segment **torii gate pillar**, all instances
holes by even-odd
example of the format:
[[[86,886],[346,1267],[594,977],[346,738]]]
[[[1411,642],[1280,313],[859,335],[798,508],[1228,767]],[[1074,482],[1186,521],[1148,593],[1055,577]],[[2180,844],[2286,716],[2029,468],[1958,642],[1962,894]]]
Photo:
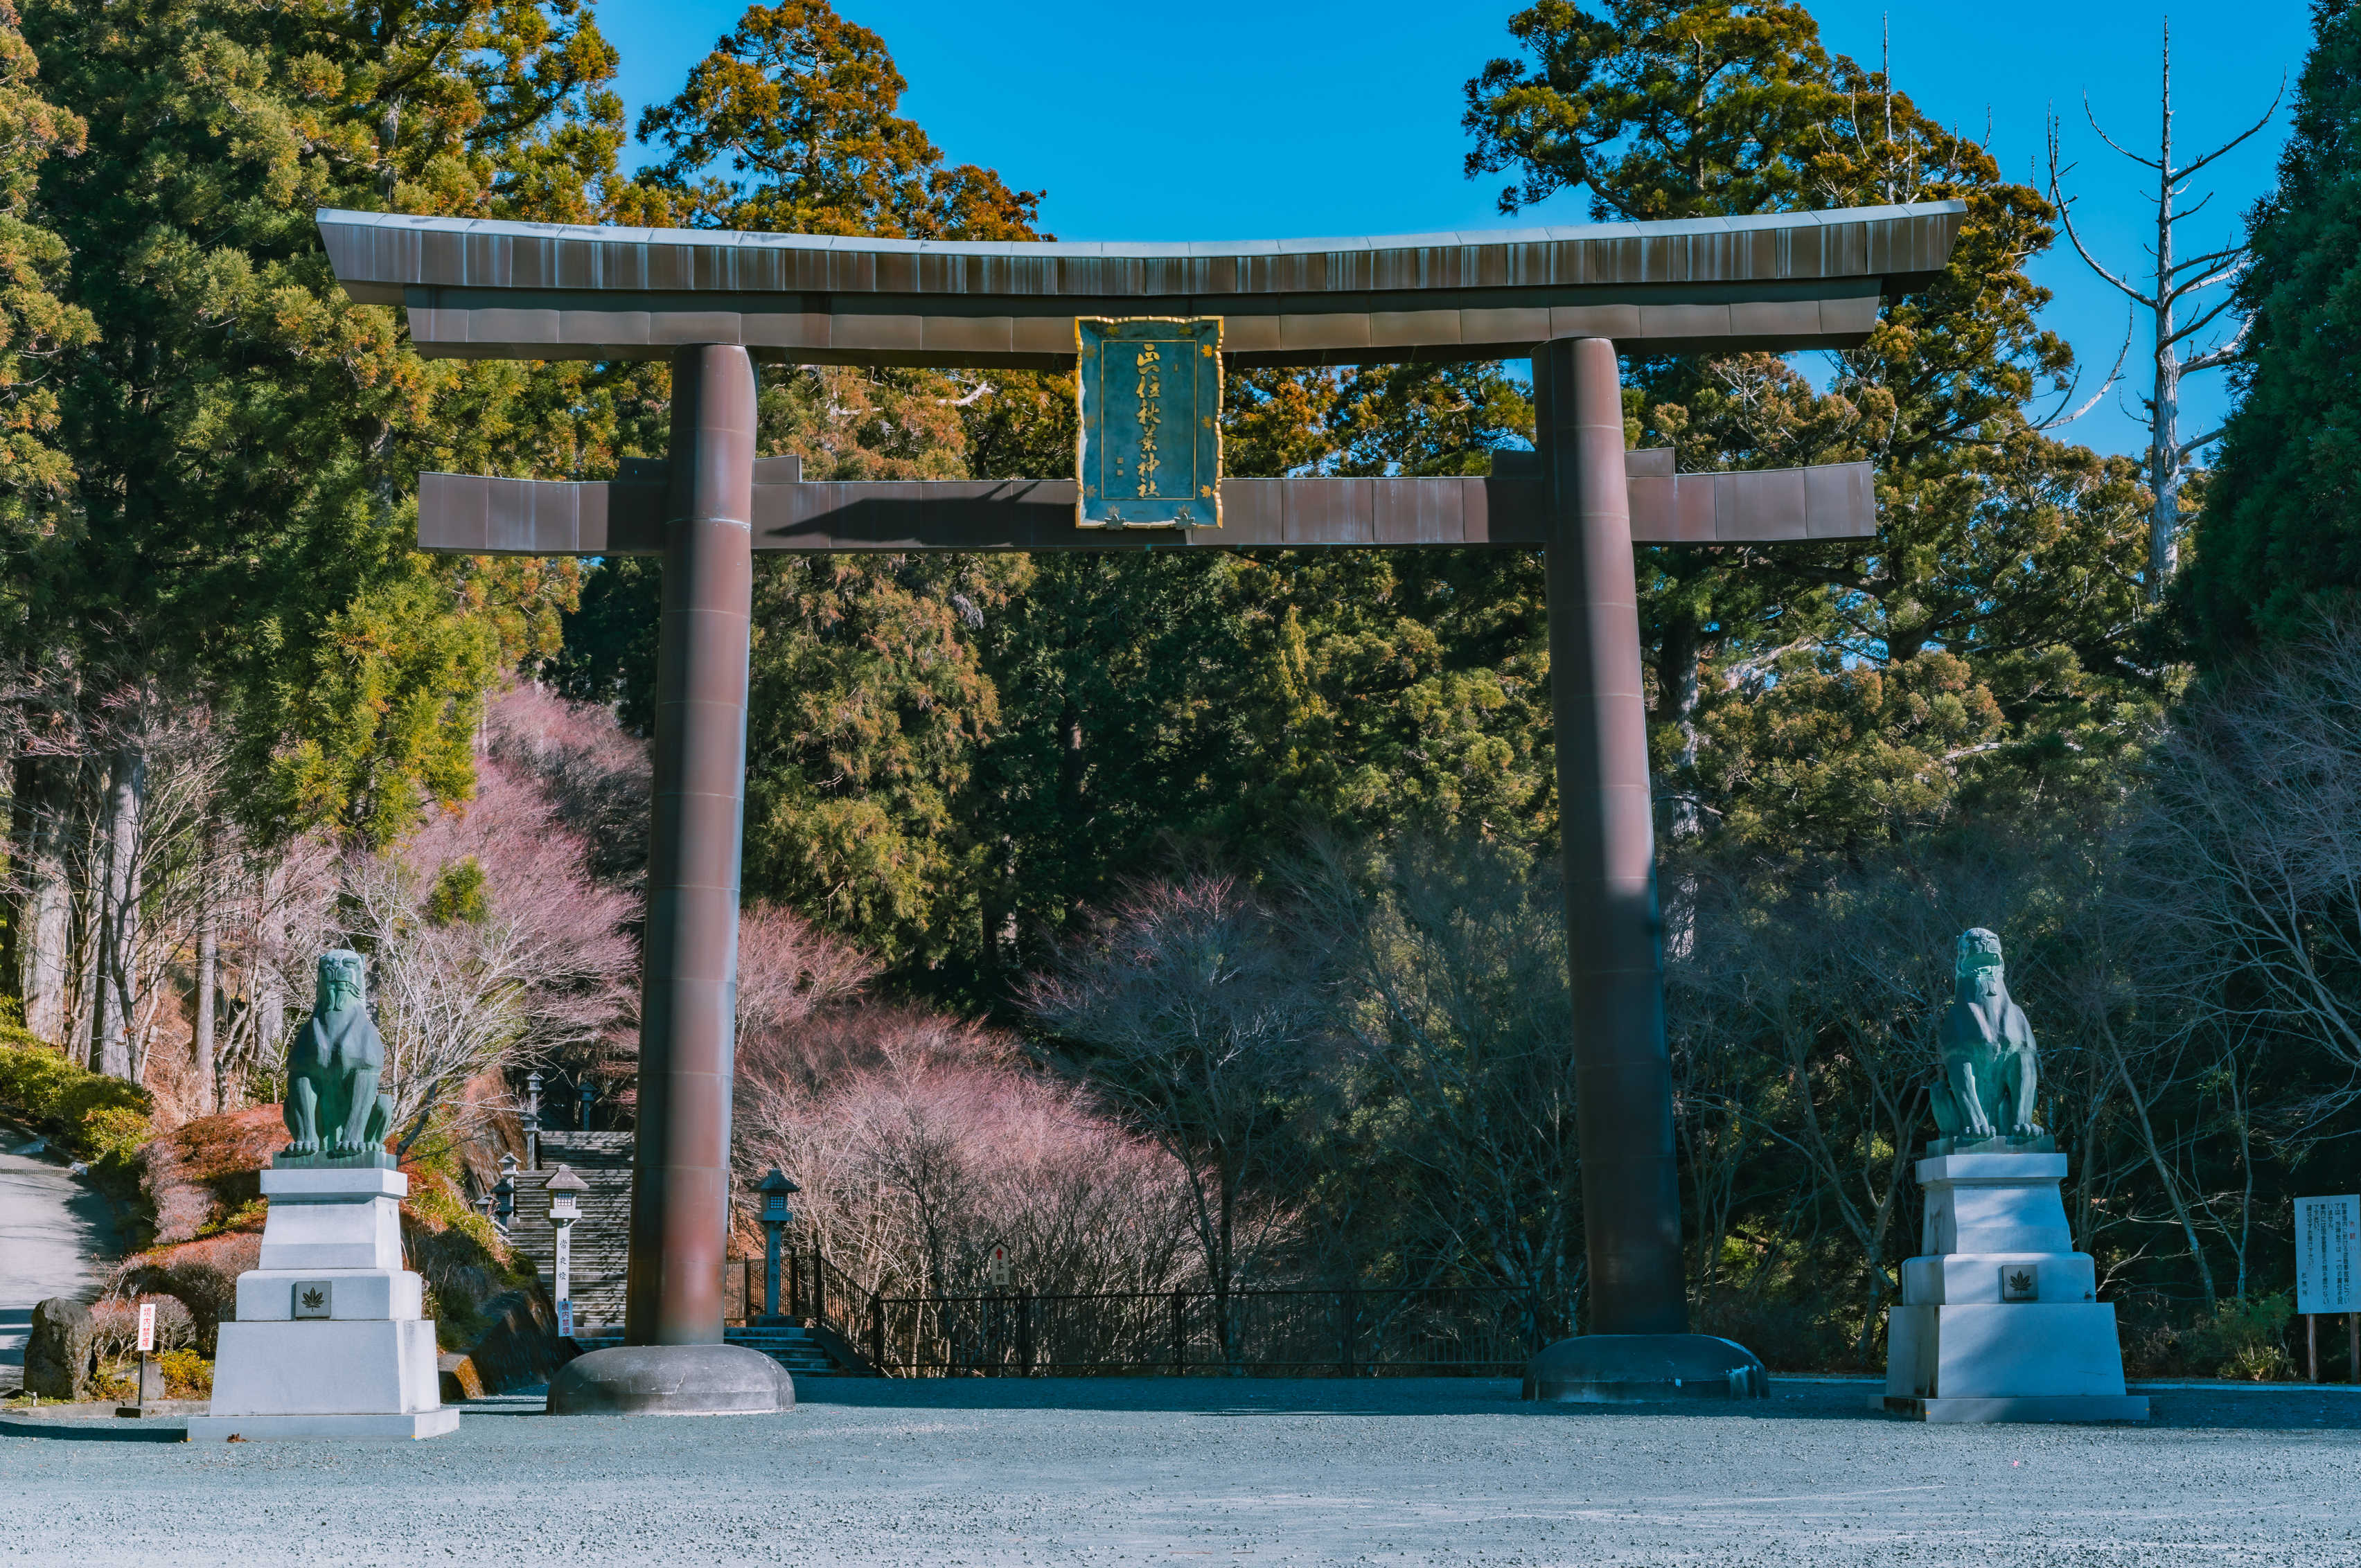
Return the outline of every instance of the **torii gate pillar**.
[[[664,518],[664,550],[654,712],[653,803],[642,959],[639,1097],[623,1346],[577,1358],[553,1379],[548,1408],[556,1414],[603,1411],[719,1413],[774,1411],[794,1405],[792,1379],[765,1354],[723,1343],[722,1278],[728,1213],[750,642],[756,391],[751,359],[742,346],[697,345],[673,351],[671,440]]]
[[[1532,361],[1543,499],[1550,665],[1573,1018],[1576,1106],[1587,1266],[1587,1334],[1560,1342],[1532,1357],[1524,1384],[1527,1398],[1591,1400],[1765,1395],[1764,1369],[1752,1354],[1730,1341],[1688,1333],[1663,985],[1662,942],[1631,520],[1619,365],[1611,340],[1581,336],[1543,343]]]

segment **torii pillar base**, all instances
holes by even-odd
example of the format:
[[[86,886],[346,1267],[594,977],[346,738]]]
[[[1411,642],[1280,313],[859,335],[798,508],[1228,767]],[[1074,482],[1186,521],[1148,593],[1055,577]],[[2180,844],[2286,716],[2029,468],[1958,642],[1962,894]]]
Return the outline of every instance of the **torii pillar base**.
[[[1528,1363],[1521,1398],[1548,1402],[1626,1403],[1767,1398],[1768,1379],[1763,1363],[1751,1352],[1731,1341],[1704,1334],[1588,1334],[1565,1339],[1536,1354]]]
[[[552,1380],[546,1409],[551,1415],[615,1414],[720,1415],[776,1413],[793,1409],[796,1399],[791,1376],[769,1356],[740,1344],[704,1343],[672,1345],[626,1345],[593,1352],[566,1364]]]

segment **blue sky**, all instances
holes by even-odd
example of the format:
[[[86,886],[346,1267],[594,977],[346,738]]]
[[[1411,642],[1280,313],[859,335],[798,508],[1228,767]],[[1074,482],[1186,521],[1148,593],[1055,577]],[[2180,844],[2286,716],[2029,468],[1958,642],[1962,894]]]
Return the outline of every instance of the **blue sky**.
[[[1064,239],[1179,239],[1384,234],[1505,223],[1493,207],[1500,181],[1463,179],[1462,84],[1507,47],[1510,0],[1212,0],[1151,7],[1046,0],[996,5],[949,0],[837,0],[838,10],[884,35],[911,88],[903,104],[953,159],[994,166],[1014,184],[1045,191],[1044,225]],[[1828,48],[1873,62],[1890,16],[1894,82],[1933,115],[1981,134],[2012,173],[2040,159],[2045,115],[2053,104],[2063,116],[2078,221],[2094,250],[2119,271],[2139,264],[2153,210],[2152,177],[2106,149],[2081,117],[2083,94],[2117,141],[2151,156],[2157,141],[2160,7],[2130,0],[1820,1],[1812,6]],[[2259,116],[2285,72],[2291,85],[2309,39],[2308,7],[2293,0],[2213,3],[2173,15],[2177,144],[2187,153],[2210,148]],[[677,93],[686,71],[741,13],[741,0],[604,0],[599,22],[622,54],[621,88],[632,113]],[[2036,272],[2058,295],[2047,318],[2101,377],[2123,341],[2127,305],[2061,246]],[[2268,186],[2289,119],[2283,108],[2262,135],[2199,177],[2196,192],[2219,192],[2180,242],[2213,247],[2235,236],[2243,210]],[[2111,399],[2064,433],[2105,450],[2137,451],[2146,437]],[[2220,372],[2191,383],[2190,414],[2211,429],[2227,402]],[[1561,195],[1517,221],[1583,221],[1580,197]]]

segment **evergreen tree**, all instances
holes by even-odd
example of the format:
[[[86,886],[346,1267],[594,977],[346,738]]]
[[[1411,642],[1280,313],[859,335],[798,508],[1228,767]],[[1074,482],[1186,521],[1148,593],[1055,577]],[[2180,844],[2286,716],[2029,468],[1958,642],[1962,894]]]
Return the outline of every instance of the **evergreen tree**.
[[[44,98],[38,65],[12,5],[0,2],[0,532],[12,559],[38,551],[64,511],[75,469],[60,431],[60,403],[54,386],[60,363],[92,341],[96,329],[88,313],[60,297],[71,266],[68,248],[45,212],[38,174],[46,159],[80,155],[86,132],[82,121]],[[14,575],[6,587],[21,593],[27,583]]]
[[[28,641],[82,663],[96,684],[148,679],[216,707],[235,724],[251,782],[240,798],[267,828],[327,821],[374,845],[405,830],[423,802],[466,795],[479,696],[501,663],[550,644],[572,587],[570,566],[488,562],[437,564],[412,552],[414,476],[422,469],[566,471],[598,464],[612,422],[600,417],[586,369],[423,362],[409,346],[396,310],[351,304],[335,287],[312,219],[322,205],[560,219],[590,216],[612,179],[620,105],[605,85],[615,60],[579,1],[259,8],[212,0],[48,0],[28,27],[65,103],[90,123],[88,150],[49,168],[65,241],[81,258],[73,292],[100,332],[60,392],[80,476],[74,525],[27,566],[49,611]]]
[[[975,820],[954,806],[999,718],[997,686],[982,664],[978,633],[1031,576],[1023,557],[854,554],[761,558],[754,590],[745,881],[750,895],[781,899],[853,935],[905,966],[933,964],[975,921],[953,913],[972,895]],[[824,0],[752,6],[692,71],[682,93],[642,115],[638,134],[668,151],[618,203],[634,220],[788,232],[984,239],[1030,238],[1038,193],[1009,189],[992,170],[950,165],[917,124],[896,113],[905,85],[881,37],[838,16]],[[1057,425],[1058,378],[965,376],[929,370],[803,367],[763,378],[758,436],[763,453],[800,455],[807,479],[963,478],[972,445],[992,462],[1027,464],[1040,447],[1036,424]],[[626,720],[645,724],[661,570],[655,562],[610,563],[593,575],[556,673],[570,691],[621,699]]]
[[[1674,446],[1685,471],[1874,461],[1881,531],[1876,541],[1743,552],[1660,547],[1643,552],[1642,583],[1657,763],[1674,840],[1699,839],[1717,824],[1775,852],[1860,843],[1947,810],[1995,768],[2083,745],[2115,718],[2128,632],[2137,615],[2135,471],[2043,435],[2032,406],[2038,391],[2066,386],[2071,354],[2037,318],[2048,297],[2024,269],[2053,239],[2050,210],[2036,189],[2006,181],[1983,148],[1937,125],[1880,75],[1826,51],[1802,6],[1734,0],[1606,0],[1594,9],[1551,0],[1510,20],[1526,57],[1495,61],[1468,85],[1469,172],[1517,170],[1504,208],[1580,186],[1599,216],[1680,217],[1961,197],[1970,214],[1945,273],[1886,309],[1867,345],[1838,355],[1827,392],[1772,356],[1633,357],[1626,374],[1633,444]],[[1902,690],[1949,691],[1963,680],[1959,707],[1938,702],[1927,724],[1862,726],[1817,710],[1877,713]],[[1798,758],[1826,786],[1800,795],[1777,753],[1777,737],[1815,737]],[[1876,782],[1900,768],[1928,784],[1897,796]],[[1938,674],[1905,667],[1936,652],[1948,660]]]
[[[2251,323],[2236,377],[2241,397],[2224,435],[2210,498],[2195,530],[2193,566],[2181,586],[2183,602],[2204,653],[2217,663],[2255,643],[2298,638],[2322,610],[2348,607],[2361,589],[2361,502],[2354,480],[2361,467],[2361,389],[2352,368],[2361,354],[2361,6],[2351,0],[2316,0],[2315,43],[2299,82],[2291,137],[2280,159],[2277,185],[2250,214],[2252,265],[2238,282],[2238,299]]]

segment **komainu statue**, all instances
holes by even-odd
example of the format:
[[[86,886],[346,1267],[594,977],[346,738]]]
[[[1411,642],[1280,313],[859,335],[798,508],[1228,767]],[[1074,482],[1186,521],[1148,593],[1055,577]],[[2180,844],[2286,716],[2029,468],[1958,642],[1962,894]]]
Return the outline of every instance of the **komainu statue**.
[[[2025,1012],[2008,994],[2000,939],[1993,932],[1978,927],[1961,934],[1955,948],[1955,997],[1938,1023],[1941,1076],[1933,1091],[1933,1111],[1942,1136],[1929,1145],[1928,1154],[1944,1155],[1986,1147],[2048,1153],[2055,1145],[2035,1122],[2037,1072],[2035,1039]]]
[[[384,1043],[365,1005],[364,958],[357,952],[340,948],[323,952],[318,961],[314,1008],[290,1048],[283,1116],[293,1141],[275,1164],[393,1165],[384,1147],[393,1109],[391,1096],[377,1091],[377,1080],[384,1062]]]

